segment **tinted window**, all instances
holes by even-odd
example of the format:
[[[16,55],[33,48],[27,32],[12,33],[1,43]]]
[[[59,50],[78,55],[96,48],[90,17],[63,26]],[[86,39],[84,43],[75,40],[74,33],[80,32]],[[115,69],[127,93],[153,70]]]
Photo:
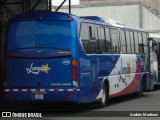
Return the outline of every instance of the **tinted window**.
[[[127,49],[127,53],[131,53],[131,49],[130,36],[129,31],[124,32],[126,33],[126,37]]]
[[[89,34],[88,27],[87,23],[82,23],[81,28],[80,38],[81,38],[84,49],[86,53],[89,53],[90,51],[90,45]]]
[[[90,39],[94,39],[95,38],[94,25],[93,24],[89,24],[89,35]]]
[[[82,23],[81,27],[80,38],[83,40],[89,40],[88,31],[88,27],[87,23]]]
[[[122,38],[121,43],[121,51],[122,53],[126,53],[127,49],[126,45],[126,41],[125,32],[124,31],[120,32],[122,33],[122,37],[120,38]]]
[[[130,36],[131,44],[131,53],[135,53],[135,45],[133,33],[134,32],[130,32]]]
[[[105,28],[105,32],[106,46],[106,51],[107,53],[111,53],[112,47],[112,45],[110,39],[110,33],[109,28]]]
[[[134,32],[134,36],[135,44],[135,52],[138,53],[139,53],[139,45],[138,36],[137,32]]]
[[[93,25],[89,25],[93,27],[91,27],[92,29],[92,37],[90,37],[90,52],[91,54],[95,54],[98,53],[98,49],[99,51],[98,46],[98,40],[96,38],[96,34],[98,34],[97,30],[96,32],[96,27]],[[90,30],[89,29],[89,31],[90,31]]]
[[[119,47],[119,34],[118,30],[112,29],[111,28],[111,33],[112,45],[112,49],[114,53],[119,53],[120,52]]]
[[[147,47],[148,49],[147,44],[147,34],[145,33],[142,34],[143,38],[143,42],[144,48],[144,52],[147,53]]]
[[[103,28],[99,28],[99,36],[100,34],[99,39],[99,46],[100,44],[99,48],[100,46],[100,51],[103,52],[105,52],[105,29]]]
[[[143,53],[144,52],[143,45],[142,34],[140,33],[138,33],[139,46],[140,53]]]
[[[75,39],[75,35],[76,36],[72,31],[75,26],[68,21],[54,21],[46,20],[38,21],[34,20],[36,21],[22,21],[12,22],[9,28],[10,28],[8,32],[9,36],[8,37],[9,42],[8,43],[8,49],[10,50],[18,48],[34,47],[43,46],[50,46],[59,48],[63,48],[67,49],[72,50],[75,48],[75,43],[73,43]]]

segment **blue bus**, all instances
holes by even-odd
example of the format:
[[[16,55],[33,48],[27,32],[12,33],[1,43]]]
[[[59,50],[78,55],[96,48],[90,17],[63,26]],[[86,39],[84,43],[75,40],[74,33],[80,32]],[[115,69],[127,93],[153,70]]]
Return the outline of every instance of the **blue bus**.
[[[103,107],[107,104],[109,98],[117,97],[128,94],[135,93],[140,96],[142,95],[144,90],[148,89],[152,89],[151,86],[152,82],[149,78],[148,53],[148,48],[147,41],[148,33],[144,30],[127,27],[115,21],[109,20],[105,20],[99,17],[93,16],[79,17],[71,14],[46,11],[37,11],[33,12],[25,13],[16,16],[9,22],[7,36],[5,59],[6,67],[5,65],[6,79],[4,84],[5,98],[8,101],[56,101],[86,103],[96,102],[98,106]]]

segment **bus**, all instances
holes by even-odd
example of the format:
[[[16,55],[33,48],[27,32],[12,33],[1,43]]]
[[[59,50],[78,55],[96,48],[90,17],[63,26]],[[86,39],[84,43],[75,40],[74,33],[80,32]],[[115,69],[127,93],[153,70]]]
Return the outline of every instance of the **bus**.
[[[49,101],[70,102],[85,103],[96,103],[99,107],[103,107],[108,103],[108,99],[111,98],[134,93],[140,96],[142,95],[144,90],[151,89],[150,86],[151,82],[149,78],[148,53],[148,48],[147,41],[148,33],[144,30],[127,27],[115,21],[106,20],[96,16],[87,16],[79,17],[72,14],[47,11],[36,11],[34,12],[24,13],[16,16],[10,21],[8,27],[5,57],[5,63],[6,79],[4,84],[5,98],[8,101],[40,101],[44,102]]]
[[[150,34],[149,35],[149,39],[148,37],[149,41],[148,39],[149,43],[150,59],[150,70],[151,78],[153,82],[152,81],[153,85],[151,85],[155,88],[156,86],[160,85],[160,71],[159,73],[160,69],[160,35]]]

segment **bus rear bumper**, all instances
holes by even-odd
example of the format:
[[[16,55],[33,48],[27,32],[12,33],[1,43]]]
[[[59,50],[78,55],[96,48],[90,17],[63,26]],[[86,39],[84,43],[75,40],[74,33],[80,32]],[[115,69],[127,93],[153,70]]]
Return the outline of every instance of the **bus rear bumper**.
[[[44,101],[44,102],[48,101],[69,102],[81,102],[79,101],[80,89],[5,89],[5,94],[4,94],[6,102],[7,101],[27,101],[31,102],[38,101]]]

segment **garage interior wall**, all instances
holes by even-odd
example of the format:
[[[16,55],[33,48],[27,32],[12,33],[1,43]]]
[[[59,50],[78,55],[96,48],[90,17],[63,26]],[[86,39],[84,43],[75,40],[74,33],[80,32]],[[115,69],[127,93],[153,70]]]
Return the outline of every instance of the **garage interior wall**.
[[[5,75],[4,66],[5,64],[3,60],[4,56],[5,43],[6,31],[7,26],[8,22],[14,15],[25,12],[36,10],[49,10],[51,5],[52,4],[48,4],[51,3],[51,0],[0,0],[0,100],[2,97],[1,98],[2,94],[2,87],[4,80],[4,73]]]

